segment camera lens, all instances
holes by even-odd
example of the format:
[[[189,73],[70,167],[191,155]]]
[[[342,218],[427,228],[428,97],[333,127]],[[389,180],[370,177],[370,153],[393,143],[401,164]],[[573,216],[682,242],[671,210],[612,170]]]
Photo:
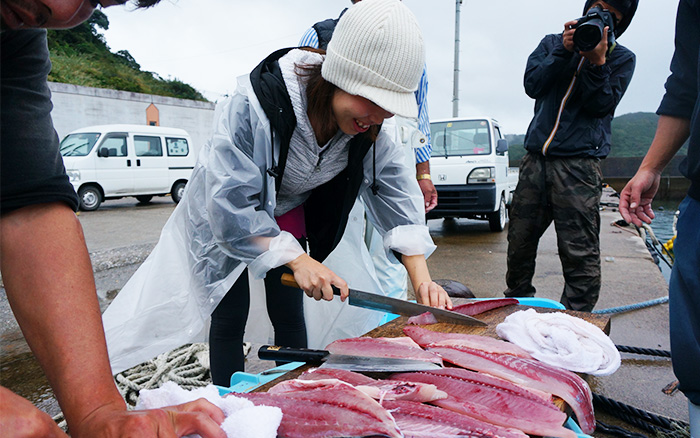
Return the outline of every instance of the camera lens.
[[[578,51],[586,52],[592,50],[600,43],[603,34],[602,29],[602,23],[599,24],[592,21],[590,22],[584,23],[578,27],[574,33],[573,38],[574,44]]]

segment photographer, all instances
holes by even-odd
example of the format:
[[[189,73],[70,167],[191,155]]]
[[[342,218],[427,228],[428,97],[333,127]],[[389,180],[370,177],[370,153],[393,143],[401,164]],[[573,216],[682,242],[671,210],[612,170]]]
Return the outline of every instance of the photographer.
[[[565,23],[563,33],[546,35],[528,59],[524,80],[526,94],[536,100],[535,113],[526,135],[524,145],[528,152],[521,162],[519,181],[514,195],[508,235],[508,268],[506,276],[507,290],[503,293],[509,297],[533,297],[536,291],[532,283],[539,239],[553,220],[557,233],[558,249],[565,280],[561,301],[568,310],[591,311],[597,302],[601,285],[599,240],[600,220],[598,208],[602,190],[602,175],[599,161],[610,152],[611,122],[615,110],[630,82],[635,66],[635,54],[615,41],[629,25],[636,10],[638,0],[617,0],[601,1],[587,0],[584,9],[585,16]],[[597,31],[599,40],[593,39]]]

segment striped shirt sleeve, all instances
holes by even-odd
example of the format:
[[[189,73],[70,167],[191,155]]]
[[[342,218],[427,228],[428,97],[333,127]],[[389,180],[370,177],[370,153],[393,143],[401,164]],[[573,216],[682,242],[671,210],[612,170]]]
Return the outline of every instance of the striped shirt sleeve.
[[[301,39],[299,43],[299,47],[304,47],[306,46],[314,48],[318,48],[319,44],[318,35],[315,29],[311,26],[304,34]]]
[[[427,67],[425,65],[419,84],[418,88],[415,93],[418,106],[418,128],[425,137],[427,141],[425,146],[415,149],[416,155],[416,163],[421,163],[429,160],[431,156],[432,146],[428,112],[427,94],[428,90]]]

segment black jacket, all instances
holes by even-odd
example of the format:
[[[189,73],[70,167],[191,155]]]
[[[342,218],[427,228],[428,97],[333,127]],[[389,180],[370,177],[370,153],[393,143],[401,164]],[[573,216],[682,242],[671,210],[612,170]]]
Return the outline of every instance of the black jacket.
[[[675,42],[676,48],[671,64],[671,74],[666,83],[666,93],[656,114],[683,118],[691,120],[690,138],[687,157],[681,164],[681,172],[692,181],[688,194],[696,200],[700,201],[700,55],[700,7],[700,0],[681,0],[679,6],[677,17]]]
[[[570,52],[564,48],[561,34],[552,34],[544,37],[538,46],[528,59],[524,80],[526,94],[536,100],[535,113],[525,138],[525,146],[528,151],[552,157],[606,157],[610,151],[611,123],[615,109],[627,88],[634,72],[635,56],[630,50],[618,44],[608,56],[606,63],[602,66],[592,65],[579,54]]]
[[[341,240],[347,223],[350,212],[358,195],[363,176],[363,159],[373,144],[372,138],[365,133],[356,135],[350,140],[348,163],[347,168],[328,182],[314,189],[304,205],[307,239],[311,256],[318,261],[324,260]],[[279,162],[267,172],[275,178],[278,191],[283,176],[289,144],[297,122],[279,65],[278,60],[292,49],[288,48],[276,51],[260,63],[253,71],[250,77],[253,89],[271,124],[272,136],[280,138],[280,147]]]

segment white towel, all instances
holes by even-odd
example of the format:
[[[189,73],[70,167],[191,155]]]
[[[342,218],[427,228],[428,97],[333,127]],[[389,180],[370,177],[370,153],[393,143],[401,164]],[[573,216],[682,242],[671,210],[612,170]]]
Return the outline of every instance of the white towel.
[[[571,371],[601,376],[613,374],[621,364],[620,354],[614,344],[604,332],[594,325],[580,318],[562,312],[546,313],[538,313],[533,309],[512,313],[496,329],[499,336],[519,346],[529,352],[533,357],[547,364],[567,369]]]
[[[275,438],[282,418],[282,412],[278,407],[254,406],[251,401],[233,396],[221,397],[217,388],[212,385],[202,388],[197,388],[190,391],[183,389],[174,382],[170,381],[165,383],[159,388],[151,390],[141,390],[136,409],[156,409],[168,406],[180,404],[195,400],[199,398],[204,398],[220,408],[224,413],[226,417],[221,426],[226,433],[228,438]],[[199,437],[198,434],[191,437]]]

